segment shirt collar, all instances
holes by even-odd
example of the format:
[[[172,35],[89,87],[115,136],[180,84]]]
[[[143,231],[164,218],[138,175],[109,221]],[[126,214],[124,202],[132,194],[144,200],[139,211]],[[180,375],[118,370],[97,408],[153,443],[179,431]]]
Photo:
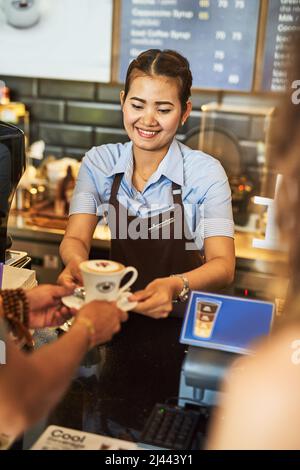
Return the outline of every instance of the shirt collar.
[[[117,162],[111,171],[108,175],[109,177],[115,175],[119,173],[125,173],[127,168],[131,164],[132,166],[132,142],[128,142],[124,147],[124,148]]]
[[[161,175],[163,175],[173,182],[179,184],[181,187],[183,184],[183,159],[181,151],[178,142],[175,138],[172,142],[166,155],[160,164],[157,170],[153,176],[155,175],[155,180],[159,179]],[[116,164],[108,176],[112,176],[119,173],[128,173],[128,178],[131,174],[132,177],[133,166],[132,143],[133,142],[129,142],[124,149],[121,155]]]
[[[183,159],[181,151],[179,145],[178,140],[174,139],[166,155],[159,166],[157,171],[162,175],[163,175],[173,182],[179,184],[181,187],[183,184]]]

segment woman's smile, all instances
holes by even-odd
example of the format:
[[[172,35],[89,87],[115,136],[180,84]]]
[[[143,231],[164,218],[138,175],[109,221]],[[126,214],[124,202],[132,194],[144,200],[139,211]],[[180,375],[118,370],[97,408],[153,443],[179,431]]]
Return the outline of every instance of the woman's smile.
[[[140,137],[147,139],[152,139],[158,135],[160,131],[153,131],[142,129],[136,126],[135,127],[135,128],[138,133]]]

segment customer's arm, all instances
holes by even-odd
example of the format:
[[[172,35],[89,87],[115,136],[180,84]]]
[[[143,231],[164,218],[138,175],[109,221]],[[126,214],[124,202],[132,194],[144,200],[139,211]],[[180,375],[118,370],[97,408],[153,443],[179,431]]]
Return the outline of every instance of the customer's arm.
[[[0,370],[0,432],[10,435],[14,438],[49,412],[65,391],[81,358],[88,348],[88,334],[83,325],[78,325],[56,343],[42,348],[36,352],[27,356],[23,353],[7,338],[6,344],[7,350],[7,364],[2,366]]]
[[[70,216],[65,234],[62,242],[60,246],[60,255],[66,267],[58,278],[58,283],[70,287],[74,288],[74,284],[82,284],[82,280],[79,268],[80,262],[88,259],[93,235],[99,219],[96,215],[90,214],[75,214]]]
[[[6,340],[7,348],[7,364],[0,367],[0,432],[11,434],[15,437],[24,430],[49,412],[65,392],[81,359],[91,346],[91,333],[93,345],[109,341],[114,334],[120,330],[120,322],[127,320],[127,314],[121,311],[113,304],[106,302],[94,301],[83,308],[79,313],[71,330],[56,342],[45,346],[30,355],[26,355],[17,349],[15,345],[8,339]]]

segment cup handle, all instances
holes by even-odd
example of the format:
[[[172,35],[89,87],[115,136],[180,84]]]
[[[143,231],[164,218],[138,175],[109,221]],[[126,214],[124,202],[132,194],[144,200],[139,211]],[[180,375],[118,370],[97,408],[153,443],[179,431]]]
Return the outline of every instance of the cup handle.
[[[138,276],[138,272],[137,269],[132,266],[130,266],[125,268],[122,278],[128,273],[131,272],[132,274],[131,278],[129,279],[127,283],[122,286],[119,290],[119,294],[122,293],[128,289],[136,280]]]

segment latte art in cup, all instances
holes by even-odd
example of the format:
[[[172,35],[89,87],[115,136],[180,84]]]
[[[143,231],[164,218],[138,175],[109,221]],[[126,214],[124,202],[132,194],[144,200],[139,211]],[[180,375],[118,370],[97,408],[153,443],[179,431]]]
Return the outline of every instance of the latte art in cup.
[[[80,268],[84,271],[94,273],[104,274],[109,273],[114,273],[119,272],[125,269],[124,265],[120,263],[108,260],[90,260],[81,263]]]

